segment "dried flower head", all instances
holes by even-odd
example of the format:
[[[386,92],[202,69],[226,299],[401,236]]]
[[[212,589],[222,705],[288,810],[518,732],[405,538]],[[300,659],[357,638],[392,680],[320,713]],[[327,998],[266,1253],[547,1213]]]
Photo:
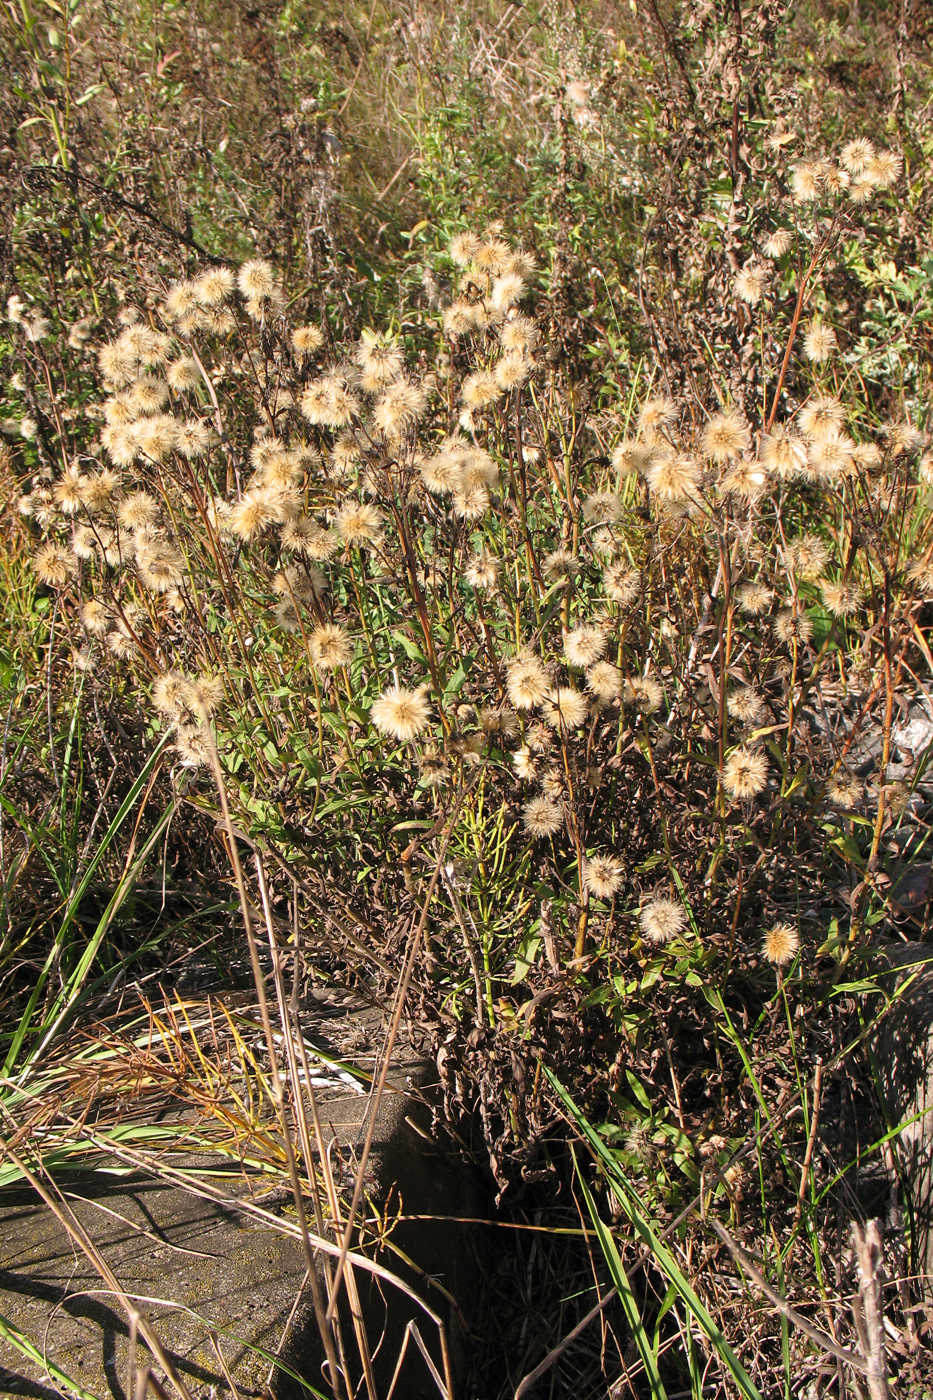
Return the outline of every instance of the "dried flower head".
[[[632,678],[625,681],[623,689],[623,697],[626,703],[646,714],[656,713],[663,703],[664,693],[660,684],[654,676],[647,674],[645,676]]]
[[[593,624],[582,624],[564,635],[564,656],[569,666],[584,668],[590,666],[602,657],[608,644],[608,637],[602,628]]]
[[[656,396],[645,401],[640,410],[638,422],[640,431],[649,436],[657,434],[671,427],[676,423],[678,416],[678,408],[676,404],[671,398],[664,396]]]
[[[742,301],[749,305],[754,306],[760,302],[764,294],[767,283],[767,271],[763,264],[751,260],[742,267],[736,277],[734,287],[736,296]]]
[[[57,588],[64,587],[75,574],[75,560],[70,550],[54,542],[47,542],[38,549],[33,559],[33,568],[40,581],[50,587]]]
[[[510,701],[517,710],[530,710],[543,702],[547,694],[549,686],[549,678],[543,663],[535,656],[525,653],[514,659],[507,668],[507,688]]]
[[[353,644],[347,632],[338,624],[321,624],[311,632],[309,639],[309,650],[313,664],[321,671],[333,670],[347,665],[353,658]]]
[[[237,274],[237,283],[240,291],[244,298],[251,301],[260,301],[275,297],[280,288],[274,267],[265,259],[251,259],[241,265]]]
[[[401,741],[411,740],[428,728],[430,724],[430,705],[426,695],[427,686],[423,684],[413,690],[394,685],[382,692],[371,708],[370,715],[372,722],[380,732]]]
[[[607,705],[620,698],[622,693],[622,680],[620,672],[613,664],[607,661],[598,661],[587,669],[585,678],[587,688],[602,705]]]
[[[774,260],[782,258],[790,249],[793,240],[790,230],[782,228],[773,231],[762,244],[761,250],[764,256]]]
[[[786,645],[802,645],[808,643],[812,637],[813,627],[812,621],[807,612],[799,609],[791,608],[786,608],[779,611],[774,621],[774,631],[779,640]]]
[[[649,488],[653,495],[663,503],[678,503],[695,498],[700,483],[700,469],[695,460],[684,452],[667,452],[653,461],[646,474]]]
[[[768,776],[768,764],[764,753],[759,750],[743,746],[732,752],[723,765],[722,774],[723,787],[730,796],[738,800],[746,800],[755,797],[766,788]]]
[[[849,617],[858,612],[862,602],[861,590],[858,585],[850,582],[824,580],[821,585],[823,602],[829,612],[838,617]]]
[[[623,881],[623,868],[621,862],[613,857],[602,855],[595,855],[584,860],[583,867],[583,884],[585,889],[596,898],[609,899],[618,891]]]
[[[559,686],[550,689],[541,703],[543,719],[554,729],[572,730],[581,726],[586,720],[588,709],[586,697],[573,686]]]
[[[523,809],[523,826],[533,840],[539,840],[556,834],[562,827],[564,820],[563,811],[558,802],[547,796],[539,796],[526,803]]]
[[[803,161],[796,164],[791,171],[790,183],[792,195],[796,203],[804,203],[813,201],[819,198],[822,192],[821,170],[818,163],[811,161]]]
[[[680,903],[670,898],[657,896],[647,900],[642,906],[639,913],[639,923],[642,936],[651,943],[660,947],[669,942],[683,931],[687,924],[686,912]]]
[[[837,399],[823,395],[815,395],[808,400],[800,410],[798,416],[798,425],[805,436],[813,440],[837,436],[844,424],[845,411]]]
[[[803,347],[806,358],[814,363],[822,363],[830,359],[838,348],[838,341],[835,331],[818,318],[813,318],[807,327],[803,340]]]
[[[606,596],[612,601],[625,607],[635,601],[639,594],[641,579],[640,571],[629,566],[627,560],[615,560],[604,567],[603,580]]]
[[[750,450],[751,444],[751,435],[747,424],[741,415],[731,410],[727,410],[712,415],[704,428],[701,439],[702,452],[709,458],[718,464],[734,461]]]
[[[324,345],[324,336],[319,327],[310,324],[297,327],[292,330],[291,337],[292,348],[296,354],[303,357],[312,356]]]
[[[841,769],[829,779],[826,788],[826,796],[831,804],[842,809],[855,809],[861,802],[864,795],[864,786],[853,774]]]
[[[545,556],[541,565],[543,576],[548,583],[557,584],[569,583],[575,576],[579,568],[579,563],[575,555],[565,549],[557,549]]]
[[[762,942],[762,953],[766,960],[776,967],[783,967],[792,961],[799,948],[799,932],[794,926],[785,922],[774,923],[765,933]]]
[[[744,725],[758,725],[765,717],[766,712],[764,702],[760,694],[751,686],[742,686],[730,693],[727,699],[727,710],[730,715]]]
[[[334,526],[338,534],[346,545],[360,548],[377,545],[381,542],[384,526],[384,519],[377,507],[365,502],[349,502],[338,511],[334,520]]]

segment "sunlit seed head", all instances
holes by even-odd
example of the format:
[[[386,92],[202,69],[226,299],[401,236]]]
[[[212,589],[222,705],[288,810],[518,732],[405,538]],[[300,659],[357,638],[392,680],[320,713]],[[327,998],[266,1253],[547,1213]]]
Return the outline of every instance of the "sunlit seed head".
[[[144,586],[160,594],[180,586],[184,579],[184,560],[179,551],[166,541],[153,542],[143,545],[137,536],[137,544],[135,554],[135,563],[138,576]]]
[[[490,302],[495,312],[502,314],[518,303],[525,294],[526,288],[524,280],[518,273],[508,270],[494,280],[490,296]]]
[[[586,670],[585,679],[587,688],[601,705],[605,706],[620,698],[622,693],[622,677],[617,668],[608,661],[597,661]]]
[[[125,392],[124,399],[128,406],[135,415],[146,416],[159,413],[168,400],[168,386],[165,381],[151,376],[142,376],[133,382]]]
[[[153,705],[158,712],[167,718],[174,720],[182,713],[187,704],[188,682],[186,677],[178,671],[172,670],[159,674],[153,682],[151,693]]]
[[[175,435],[175,450],[187,460],[196,460],[206,455],[211,445],[213,435],[210,426],[205,421],[194,419],[187,419],[177,423]]]
[[[519,388],[529,379],[532,367],[529,361],[519,354],[506,354],[496,364],[493,372],[497,386],[504,394]]]
[[[829,561],[829,550],[821,538],[813,534],[805,534],[793,538],[788,543],[786,554],[789,567],[798,577],[809,580],[817,579],[824,573]]]
[[[835,331],[818,318],[814,318],[808,325],[803,340],[804,353],[807,359],[815,363],[822,363],[829,360],[838,348],[838,341]]]
[[[646,473],[655,455],[655,449],[652,445],[632,439],[623,439],[613,449],[611,460],[613,469],[619,478],[624,478],[637,472]]]
[[[779,922],[771,926],[764,934],[762,942],[762,953],[765,959],[774,966],[783,967],[792,961],[799,948],[799,931],[789,923]]]
[[[899,178],[903,165],[902,156],[890,150],[883,150],[878,152],[873,158],[868,161],[862,173],[863,178],[871,180],[875,187],[882,190],[890,188]]]
[[[91,528],[85,525],[77,525],[73,528],[71,544],[72,552],[77,559],[88,559],[94,556],[97,549],[97,538]]]
[[[766,711],[763,699],[755,689],[749,686],[742,686],[731,692],[727,699],[727,712],[742,724],[751,726],[760,724],[765,719]]]
[[[243,297],[248,300],[261,301],[275,296],[279,289],[278,279],[273,265],[264,259],[251,259],[240,265],[237,274],[237,285]]]
[[[767,269],[760,263],[751,260],[741,268],[735,279],[734,288],[736,297],[743,302],[751,306],[756,306],[762,300],[767,284]]]
[[[555,835],[563,827],[564,817],[560,804],[552,798],[544,795],[532,799],[524,805],[522,816],[523,826],[531,838],[536,841]]]
[[[541,563],[542,574],[547,582],[553,584],[562,584],[569,583],[576,575],[579,569],[579,562],[576,556],[569,551],[562,549],[553,551],[544,557]]]
[[[860,173],[870,161],[875,158],[876,152],[873,144],[868,138],[860,137],[848,141],[843,147],[840,153],[840,162],[849,173],[854,175]]]
[[[461,232],[451,239],[448,249],[451,259],[461,267],[466,267],[473,261],[480,246],[481,240],[477,235],[471,232]]]
[[[85,483],[85,477],[73,467],[69,467],[53,486],[53,498],[56,504],[62,512],[67,515],[75,514],[80,508],[83,503],[83,490]]]
[[[173,283],[169,288],[163,302],[163,313],[168,320],[175,321],[191,312],[199,303],[197,283],[193,280],[187,279]]]
[[[199,305],[212,309],[221,306],[233,294],[235,279],[232,269],[222,266],[209,268],[195,280],[195,290]],[[248,279],[252,282],[252,273]]]
[[[611,899],[621,887],[624,876],[622,863],[614,857],[598,854],[584,860],[582,874],[584,888],[593,896],[600,899]]]
[[[570,731],[578,728],[585,723],[588,712],[588,703],[585,695],[572,686],[558,686],[550,689],[541,704],[543,720],[556,730]]]
[[[158,501],[146,491],[136,490],[125,496],[120,502],[117,509],[117,518],[120,525],[129,530],[138,530],[156,524],[159,518],[160,510]]]
[[[801,161],[792,167],[790,178],[790,185],[792,196],[797,203],[804,203],[811,202],[819,198],[822,192],[821,171],[819,164],[812,161]]]
[[[175,733],[175,752],[182,766],[193,770],[207,766],[210,761],[210,744],[206,733],[202,728],[195,726],[180,726]]]
[[[701,448],[705,456],[718,464],[733,462],[751,449],[751,436],[747,423],[739,414],[731,410],[726,410],[712,415],[702,432],[701,439]]]
[[[535,779],[537,772],[537,760],[527,745],[522,745],[512,756],[512,765],[519,780],[525,782],[530,782]]]
[[[530,710],[543,702],[549,688],[549,676],[543,664],[535,655],[522,654],[509,663],[507,670],[507,689],[510,701],[517,710]]]
[[[650,435],[659,433],[672,427],[676,424],[679,414],[678,406],[671,398],[664,396],[656,396],[648,399],[641,405],[638,421],[640,432]]]
[[[403,742],[413,739],[430,726],[430,704],[426,695],[427,686],[422,685],[413,690],[394,685],[384,691],[373,704],[370,713],[371,721],[381,733]]]
[[[500,568],[498,560],[486,549],[482,549],[472,557],[465,571],[464,575],[466,582],[475,588],[487,591],[494,591],[498,584]]]
[[[190,356],[183,356],[169,363],[166,372],[166,380],[170,387],[178,392],[187,392],[196,388],[201,382],[201,374],[196,360]]]
[[[350,388],[345,376],[335,372],[326,375],[308,385],[301,397],[300,405],[302,414],[310,423],[333,428],[343,428],[360,415],[360,401]]]
[[[640,571],[630,567],[625,559],[612,562],[606,566],[603,572],[603,581],[606,594],[609,599],[623,606],[629,605],[637,599],[640,593],[641,579]]]
[[[742,746],[732,752],[724,763],[722,771],[722,781],[725,791],[736,800],[748,800],[760,794],[767,787],[768,773],[768,765],[766,755],[760,750]]]
[[[172,351],[172,342],[170,337],[163,332],[155,330],[142,322],[136,322],[123,330],[118,337],[116,343],[127,356],[134,358],[140,366],[151,367],[160,367],[167,363]]]
[[[601,491],[587,496],[583,502],[582,511],[583,518],[586,523],[599,525],[616,523],[622,518],[623,510],[621,498],[615,492]]]
[[[99,636],[105,634],[110,624],[110,616],[104,604],[96,599],[90,599],[83,603],[80,609],[81,620],[86,629],[93,634]]]
[[[75,573],[75,560],[70,550],[55,542],[48,542],[39,547],[33,559],[33,568],[40,581],[50,587],[57,588],[65,587]]]
[[[490,494],[488,489],[483,483],[475,482],[471,484],[460,484],[454,489],[451,499],[451,507],[454,514],[461,519],[473,522],[483,517],[490,505]]]
[[[564,657],[569,666],[584,668],[592,665],[604,655],[608,642],[607,634],[601,627],[591,624],[582,624],[564,634],[563,646]]]
[[[686,453],[669,452],[657,458],[648,469],[647,482],[652,495],[663,503],[677,503],[695,498],[699,487],[700,469],[695,460]]]
[[[850,184],[848,194],[850,201],[857,206],[861,206],[869,202],[877,192],[877,185],[874,179],[866,171],[853,178]]]
[[[775,634],[780,641],[786,645],[803,645],[810,641],[813,631],[813,624],[807,612],[790,608],[785,608],[778,613],[774,622],[774,628]]]
[[[353,656],[353,644],[347,632],[337,624],[323,624],[312,631],[309,638],[309,648],[312,661],[319,670],[325,671],[332,670],[348,665]]]
[[[644,676],[626,679],[623,686],[623,698],[625,703],[646,714],[656,713],[661,707],[664,699],[664,693],[660,684],[654,676],[649,674]]]
[[[850,582],[824,580],[820,586],[825,607],[835,616],[843,618],[855,615],[861,607],[862,597],[860,587]]]
[[[373,418],[376,425],[387,438],[396,439],[415,426],[423,415],[427,406],[427,396],[423,388],[408,381],[399,379],[386,388],[377,401],[373,410]]]
[[[856,443],[852,450],[852,458],[854,466],[858,469],[868,472],[876,471],[881,465],[883,460],[883,455],[878,444],[872,442]]]
[[[760,462],[749,457],[741,460],[730,467],[721,480],[720,489],[724,495],[734,497],[748,503],[758,500],[768,489],[768,477]]]
[[[885,434],[887,438],[889,450],[892,456],[912,455],[920,451],[925,444],[925,436],[920,430],[908,421],[903,419],[898,419],[885,424]]]
[[[852,774],[842,770],[831,777],[826,786],[826,796],[830,803],[838,808],[851,810],[857,808],[863,800],[864,794],[864,785]]]
[[[736,602],[741,612],[749,617],[758,617],[769,611],[775,598],[772,590],[760,582],[752,581],[737,586],[735,593]]]
[[[156,463],[163,463],[174,450],[177,442],[177,422],[170,414],[157,414],[151,417],[141,420],[135,425],[133,434],[140,453]]]
[[[790,250],[793,241],[791,232],[787,229],[779,228],[770,233],[761,246],[762,255],[770,259],[777,260],[783,257]]]
[[[768,473],[782,480],[790,480],[804,472],[807,462],[807,447],[804,441],[794,433],[779,425],[762,437],[760,450],[761,462]]]
[[[246,543],[258,538],[264,530],[276,522],[277,513],[268,499],[262,493],[249,491],[231,507],[226,520],[227,531]]]
[[[359,372],[361,386],[367,393],[375,393],[391,384],[404,372],[404,352],[394,341],[370,331],[364,331],[354,351],[354,356]]]
[[[471,270],[491,278],[499,276],[506,268],[510,259],[511,251],[507,243],[499,237],[483,237],[476,249],[470,262]]]
[[[497,402],[501,395],[501,391],[496,380],[495,374],[489,371],[479,370],[468,375],[464,380],[461,391],[461,401],[472,410],[478,410]]]
[[[678,902],[670,898],[658,896],[647,900],[642,906],[639,912],[639,924],[642,937],[648,942],[657,946],[663,946],[679,935],[687,925],[687,917],[682,905]]]
[[[484,318],[481,311],[469,302],[461,299],[455,301],[445,308],[443,315],[443,328],[446,335],[451,338],[457,338],[467,335],[476,330]]]
[[[325,527],[313,518],[299,515],[283,524],[280,540],[283,547],[292,550],[310,560],[326,561],[334,557],[340,545],[340,539],[336,532]]]
[[[538,332],[534,321],[524,315],[516,314],[503,321],[499,331],[499,338],[502,349],[505,355],[530,356],[538,343]]]
[[[340,537],[346,545],[360,548],[378,545],[381,541],[384,529],[384,518],[378,508],[367,502],[349,502],[338,511],[334,520],[334,527]]]
[[[294,352],[301,357],[310,357],[317,353],[322,347],[324,343],[324,336],[319,327],[312,325],[304,325],[293,329],[291,335],[291,342]]]
[[[812,440],[835,436],[841,431],[845,420],[845,411],[842,405],[837,399],[824,395],[814,395],[800,409],[797,420],[801,432],[808,438]]]

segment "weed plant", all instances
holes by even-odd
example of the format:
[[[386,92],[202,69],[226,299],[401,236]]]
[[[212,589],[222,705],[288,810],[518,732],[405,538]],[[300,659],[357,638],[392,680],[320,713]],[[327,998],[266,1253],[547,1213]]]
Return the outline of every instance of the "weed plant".
[[[70,277],[45,287],[34,265],[7,302],[7,474],[30,552],[29,607],[55,616],[56,635],[35,648],[60,687],[122,697],[146,752],[99,847],[101,859],[158,766],[169,790],[143,846],[148,856],[169,823],[220,818],[251,937],[252,904],[313,977],[404,989],[408,1015],[438,1060],[448,1118],[472,1131],[501,1196],[538,1179],[573,1187],[633,1342],[604,1347],[604,1378],[623,1394],[720,1394],[818,1393],[831,1362],[839,1394],[869,1354],[864,1321],[849,1305],[863,1254],[846,1255],[862,1156],[877,1157],[890,1134],[857,1124],[865,1109],[847,1086],[861,1044],[892,1009],[873,979],[899,926],[927,927],[898,894],[898,879],[926,856],[925,749],[904,737],[931,680],[927,631],[933,582],[926,344],[930,275],[916,239],[927,197],[898,113],[888,143],[849,129],[821,146],[821,120],[799,124],[772,68],[781,7],[763,6],[736,27],[707,8],[668,27],[658,12],[636,51],[614,30],[610,60],[545,11],[539,29],[513,11],[474,48],[455,24],[441,66],[415,63],[443,41],[426,15],[403,31],[418,89],[405,126],[418,153],[414,186],[432,213],[371,263],[335,241],[336,184],[322,194],[333,133],[319,119],[326,91],[306,108],[321,217],[304,214],[305,257],[242,224],[190,230],[168,209],[160,245],[130,265],[125,242],[96,247],[117,206],[102,198],[82,256],[63,250]],[[55,946],[20,1014],[6,1066],[37,1070],[67,1029],[116,911],[113,905],[61,975]],[[889,1240],[887,1307],[899,1340],[884,1365],[912,1385],[924,1366],[906,1277],[920,1260]],[[546,96],[518,133],[476,134],[477,90],[511,110],[530,78],[506,62],[506,39],[540,58]],[[59,172],[72,174],[74,138],[55,103],[33,115],[53,133]],[[313,1195],[312,1175],[280,1118],[276,1167]],[[73,863],[60,881],[65,939],[95,860]],[[586,257],[591,183],[612,200],[595,259]],[[731,135],[726,169],[712,167],[724,122]],[[133,844],[115,899],[137,879]],[[638,118],[623,120],[623,98],[639,87]],[[446,72],[452,94],[435,104],[430,85]],[[527,195],[505,219],[510,179]],[[576,1136],[573,1164],[554,1144]]]

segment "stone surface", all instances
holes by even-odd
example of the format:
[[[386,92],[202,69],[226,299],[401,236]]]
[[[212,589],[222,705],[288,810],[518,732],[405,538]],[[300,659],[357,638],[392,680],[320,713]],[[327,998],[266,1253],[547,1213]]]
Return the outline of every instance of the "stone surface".
[[[243,1396],[269,1395],[270,1354],[281,1352],[288,1365],[326,1394],[321,1377],[323,1350],[306,1289],[304,1251],[297,1237],[251,1222],[234,1206],[216,1204],[163,1181],[86,1171],[59,1181],[76,1213],[125,1290],[153,1325],[168,1356],[196,1400],[232,1393],[225,1370]],[[45,1206],[26,1190],[0,1192],[0,1314],[25,1332],[63,1372],[98,1400],[128,1400],[128,1329],[124,1310]],[[427,1114],[416,1090],[430,1092],[427,1066],[405,1048],[393,1061],[389,1087],[377,1115],[373,1155],[366,1179],[368,1200],[391,1215],[475,1215],[478,1204],[465,1174],[430,1137]],[[476,1229],[445,1221],[401,1221],[390,1234],[391,1244],[412,1262],[408,1266],[388,1247],[379,1251],[379,1263],[407,1280],[446,1321],[455,1358],[466,1334],[463,1312],[477,1286]],[[358,1273],[366,1330],[375,1353],[374,1365],[380,1397],[387,1393],[409,1322],[415,1320],[436,1364],[440,1364],[436,1326],[399,1290]],[[350,1180],[366,1126],[370,1099],[349,1077],[329,1078],[315,1088],[332,1160]],[[369,1074],[378,1060],[384,1029],[380,1014],[352,1007],[331,1009],[311,1035]],[[0,1338],[0,1395],[26,1395],[45,1400],[62,1393],[41,1363],[26,1360],[10,1343]],[[395,1394],[417,1400],[439,1392],[412,1337]],[[308,1393],[279,1369],[270,1391],[282,1400]],[[348,1345],[347,1364],[356,1381],[360,1368],[344,1304],[341,1313]],[[243,1180],[228,1192],[263,1197],[264,1185]],[[264,1208],[281,1210],[287,1228],[290,1206],[279,1197]]]

